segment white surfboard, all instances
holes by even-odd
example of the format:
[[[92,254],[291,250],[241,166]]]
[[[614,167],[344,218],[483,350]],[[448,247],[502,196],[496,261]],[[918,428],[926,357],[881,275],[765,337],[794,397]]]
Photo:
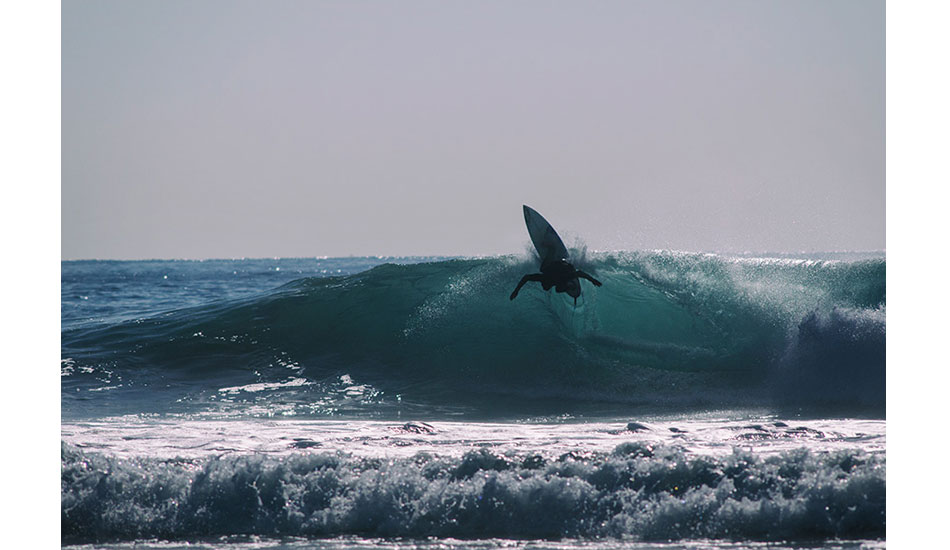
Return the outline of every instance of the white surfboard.
[[[541,259],[542,272],[546,264],[563,259],[568,260],[568,252],[561,239],[549,222],[536,211],[527,205],[523,205],[525,221],[530,237]]]

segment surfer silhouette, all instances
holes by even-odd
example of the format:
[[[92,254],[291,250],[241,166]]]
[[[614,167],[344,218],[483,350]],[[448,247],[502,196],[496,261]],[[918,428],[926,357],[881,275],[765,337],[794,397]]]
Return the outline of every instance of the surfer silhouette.
[[[541,260],[541,272],[537,273],[524,275],[510,296],[510,300],[514,300],[523,286],[528,282],[540,282],[545,292],[553,287],[557,293],[565,293],[574,298],[575,303],[581,292],[581,288],[579,278],[587,279],[596,286],[602,286],[602,283],[583,271],[577,269],[569,262],[566,248],[554,229],[539,213],[526,205],[523,205],[524,217],[529,234]]]

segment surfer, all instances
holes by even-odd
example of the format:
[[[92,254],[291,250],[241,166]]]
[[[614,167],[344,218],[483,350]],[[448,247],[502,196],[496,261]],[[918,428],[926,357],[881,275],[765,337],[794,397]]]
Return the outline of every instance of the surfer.
[[[574,298],[575,303],[581,292],[579,278],[587,279],[596,286],[602,286],[602,283],[583,271],[577,269],[569,262],[566,248],[554,229],[539,213],[523,204],[524,215],[529,234],[541,260],[541,273],[525,274],[510,296],[510,300],[514,300],[523,286],[529,281],[540,282],[545,292],[553,287],[557,293],[565,293]]]
[[[510,296],[511,300],[515,299],[523,285],[530,281],[540,282],[545,292],[553,286],[558,293],[566,293],[575,299],[575,303],[581,292],[579,278],[585,278],[597,286],[602,286],[602,283],[583,271],[575,269],[572,264],[565,259],[562,259],[542,267],[541,273],[525,274]]]

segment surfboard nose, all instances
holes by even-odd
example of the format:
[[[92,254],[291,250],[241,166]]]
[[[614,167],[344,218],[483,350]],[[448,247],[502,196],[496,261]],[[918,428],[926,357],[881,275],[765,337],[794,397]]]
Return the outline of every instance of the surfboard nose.
[[[555,230],[545,218],[529,206],[523,205],[526,226],[532,241],[539,255],[543,267],[550,262],[568,258],[568,253],[562,241]]]

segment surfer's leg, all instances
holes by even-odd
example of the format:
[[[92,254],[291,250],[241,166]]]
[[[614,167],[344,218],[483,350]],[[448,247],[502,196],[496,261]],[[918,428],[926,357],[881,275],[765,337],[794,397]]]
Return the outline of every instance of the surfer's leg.
[[[602,286],[602,283],[594,278],[588,274],[580,270],[576,270],[574,274],[578,277],[584,278],[592,282],[596,286]]]
[[[514,300],[517,295],[524,284],[530,281],[542,281],[544,276],[544,275],[540,273],[534,274],[528,274],[523,277],[520,281],[515,289],[510,296],[510,300]]]

